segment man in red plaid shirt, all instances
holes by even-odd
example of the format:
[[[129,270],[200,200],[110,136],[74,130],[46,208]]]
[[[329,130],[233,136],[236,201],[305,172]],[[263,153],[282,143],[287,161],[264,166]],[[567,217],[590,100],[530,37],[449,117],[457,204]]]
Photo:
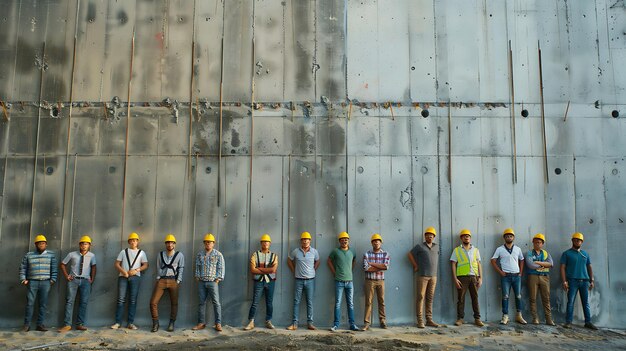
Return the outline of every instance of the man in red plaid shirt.
[[[384,293],[384,272],[389,268],[390,258],[389,254],[385,251],[381,249],[382,243],[382,237],[378,234],[373,234],[371,238],[372,250],[367,251],[363,257],[363,268],[365,272],[365,305],[364,326],[363,330],[366,331],[370,328],[372,309],[372,303],[374,292],[376,292],[378,304],[378,311],[380,324],[381,328],[387,329],[385,310]]]

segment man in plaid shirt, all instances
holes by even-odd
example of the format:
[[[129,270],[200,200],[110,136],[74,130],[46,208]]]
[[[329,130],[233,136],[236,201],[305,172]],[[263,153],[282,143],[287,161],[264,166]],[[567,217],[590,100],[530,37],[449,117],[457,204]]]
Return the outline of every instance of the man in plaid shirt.
[[[372,250],[367,251],[363,256],[363,268],[365,272],[365,305],[364,326],[363,330],[367,331],[371,325],[372,303],[374,292],[376,292],[378,304],[378,310],[380,325],[383,330],[387,328],[385,311],[384,294],[384,273],[389,267],[390,261],[390,257],[388,253],[381,249],[382,243],[382,237],[378,234],[373,234],[371,238]]]

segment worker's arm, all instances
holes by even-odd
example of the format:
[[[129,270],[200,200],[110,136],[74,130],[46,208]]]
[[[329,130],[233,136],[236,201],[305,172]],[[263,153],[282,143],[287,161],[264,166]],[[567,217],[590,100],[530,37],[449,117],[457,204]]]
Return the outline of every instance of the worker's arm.
[[[593,289],[594,285],[594,279],[593,272],[591,264],[587,264],[587,268],[588,274],[590,278],[590,283],[589,288],[590,290]]]
[[[114,264],[114,266],[124,277],[128,278],[129,275],[127,271],[123,269],[123,268],[121,265],[121,261],[116,260]]]
[[[411,263],[413,267],[414,272],[417,272],[419,269],[418,265],[414,258],[412,253],[410,252],[409,251],[408,256],[409,260]]]
[[[327,265],[328,265],[330,269],[333,274],[334,276],[336,272],[335,273],[335,268],[332,261],[329,256],[329,258],[327,260]]]
[[[524,262],[523,260],[519,260],[518,262],[519,266],[519,276],[522,276],[523,274],[524,266]]]
[[[479,288],[482,286],[483,278],[483,273],[482,264],[479,260],[478,265],[478,273],[477,284],[477,288]]]
[[[68,274],[66,269],[66,265],[65,264],[61,262],[60,265],[60,266],[62,273],[68,282],[74,279],[74,277],[73,276]]]
[[[497,271],[500,276],[506,276],[506,273],[502,270],[501,269],[497,264],[497,259],[493,258],[491,260],[491,264],[496,271]]]
[[[320,264],[320,260],[316,260],[314,264],[314,269],[317,270]]]
[[[560,273],[562,282],[562,286],[564,290],[568,291],[569,287],[568,282],[566,278],[566,266],[565,264],[561,264],[560,269]]]
[[[96,274],[96,266],[95,264],[91,266],[91,271],[89,281],[92,285],[95,280]]]
[[[295,268],[293,260],[292,260],[288,258],[287,262],[288,266],[292,272],[293,273],[295,272]]]
[[[462,287],[461,283],[457,276],[457,262],[455,261],[450,261],[451,263],[452,275],[456,285],[457,289],[461,289]]]

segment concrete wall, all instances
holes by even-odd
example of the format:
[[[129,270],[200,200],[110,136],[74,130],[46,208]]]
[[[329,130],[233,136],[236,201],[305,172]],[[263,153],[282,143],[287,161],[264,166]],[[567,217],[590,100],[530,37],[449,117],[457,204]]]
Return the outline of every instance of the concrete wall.
[[[206,232],[213,232],[226,259],[226,279],[221,288],[225,324],[244,324],[252,295],[247,260],[262,233],[270,233],[281,260],[275,297],[275,325],[287,325],[292,317],[293,281],[284,259],[298,243],[298,233],[307,229],[325,261],[340,231],[347,230],[359,255],[367,249],[371,233],[380,232],[393,259],[386,281],[389,323],[400,324],[414,322],[414,278],[405,253],[420,240],[424,226],[436,226],[442,255],[435,310],[437,319],[448,322],[455,319],[455,295],[447,261],[461,228],[468,227],[486,260],[500,243],[503,228],[515,227],[518,244],[526,251],[535,232],[547,234],[547,247],[557,261],[574,231],[584,232],[594,267],[597,288],[591,293],[592,315],[599,326],[624,326],[624,266],[626,177],[626,121],[622,118],[626,96],[626,11],[619,1],[516,1],[336,0],[56,1],[2,1],[0,20],[0,185],[0,277],[0,326],[20,326],[26,294],[17,277],[19,262],[37,233],[44,233],[60,259],[76,247],[79,236],[91,234],[99,264],[89,310],[89,325],[112,324],[116,295],[115,258],[129,233],[137,230],[152,266],[143,279],[138,312],[139,324],[149,324],[148,302],[153,284],[155,260],[165,234],[174,233],[189,263]],[[322,326],[332,322],[333,280],[324,262],[318,271],[315,321]],[[485,284],[480,293],[481,311],[489,322],[500,319],[499,278],[485,261]],[[181,288],[179,321],[186,326],[196,322],[197,288],[188,269]],[[60,324],[66,283],[61,282],[52,290],[50,324]],[[552,307],[562,321],[566,302],[556,271],[552,277]],[[355,302],[359,322],[363,318],[363,275],[357,267]],[[541,45],[545,123],[542,116],[537,45]],[[162,314],[168,314],[167,299],[163,299]],[[509,67],[509,41],[511,46],[512,76]]]

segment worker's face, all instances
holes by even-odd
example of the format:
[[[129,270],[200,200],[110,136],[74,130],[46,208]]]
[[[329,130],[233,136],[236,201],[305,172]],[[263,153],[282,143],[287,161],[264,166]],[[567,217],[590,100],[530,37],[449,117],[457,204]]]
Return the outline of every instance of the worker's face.
[[[135,249],[137,249],[139,241],[137,240],[139,239],[129,239],[128,242],[130,248],[134,250]]]
[[[544,244],[543,240],[536,238],[537,239],[533,239],[533,244],[534,250],[538,251],[542,249],[544,245]]]
[[[169,242],[165,242],[165,246],[167,251],[173,251],[175,249],[176,243],[172,241],[167,241]]]
[[[380,249],[382,245],[382,241],[378,239],[376,239],[371,242],[373,250],[376,251],[380,250]]]
[[[461,240],[463,244],[469,244],[471,241],[471,236],[467,234],[465,234],[461,236]]]
[[[40,242],[35,243],[35,245],[37,249],[38,252],[41,253],[46,250],[47,246],[47,242],[43,241],[38,241]]]
[[[272,244],[268,241],[261,241],[261,249],[264,251],[270,250],[269,249],[271,245]]]
[[[344,249],[348,247],[349,243],[349,239],[347,238],[341,238],[340,240],[339,238],[340,247]]]
[[[424,237],[427,244],[431,244],[433,242],[435,235],[431,233],[425,233]]]
[[[214,241],[204,241],[204,246],[206,251],[210,251],[213,250],[215,243]]]
[[[576,249],[580,249],[582,245],[583,241],[579,239],[572,239],[572,243],[574,248]]]
[[[508,244],[509,244],[513,243],[514,239],[514,235],[510,234],[505,234],[504,237],[504,241]]]
[[[91,244],[86,242],[80,242],[79,245],[79,249],[81,253],[83,253],[89,251]]]
[[[301,239],[301,247],[304,249],[308,248],[309,246],[310,248],[310,244],[311,240],[306,238],[305,239]]]

